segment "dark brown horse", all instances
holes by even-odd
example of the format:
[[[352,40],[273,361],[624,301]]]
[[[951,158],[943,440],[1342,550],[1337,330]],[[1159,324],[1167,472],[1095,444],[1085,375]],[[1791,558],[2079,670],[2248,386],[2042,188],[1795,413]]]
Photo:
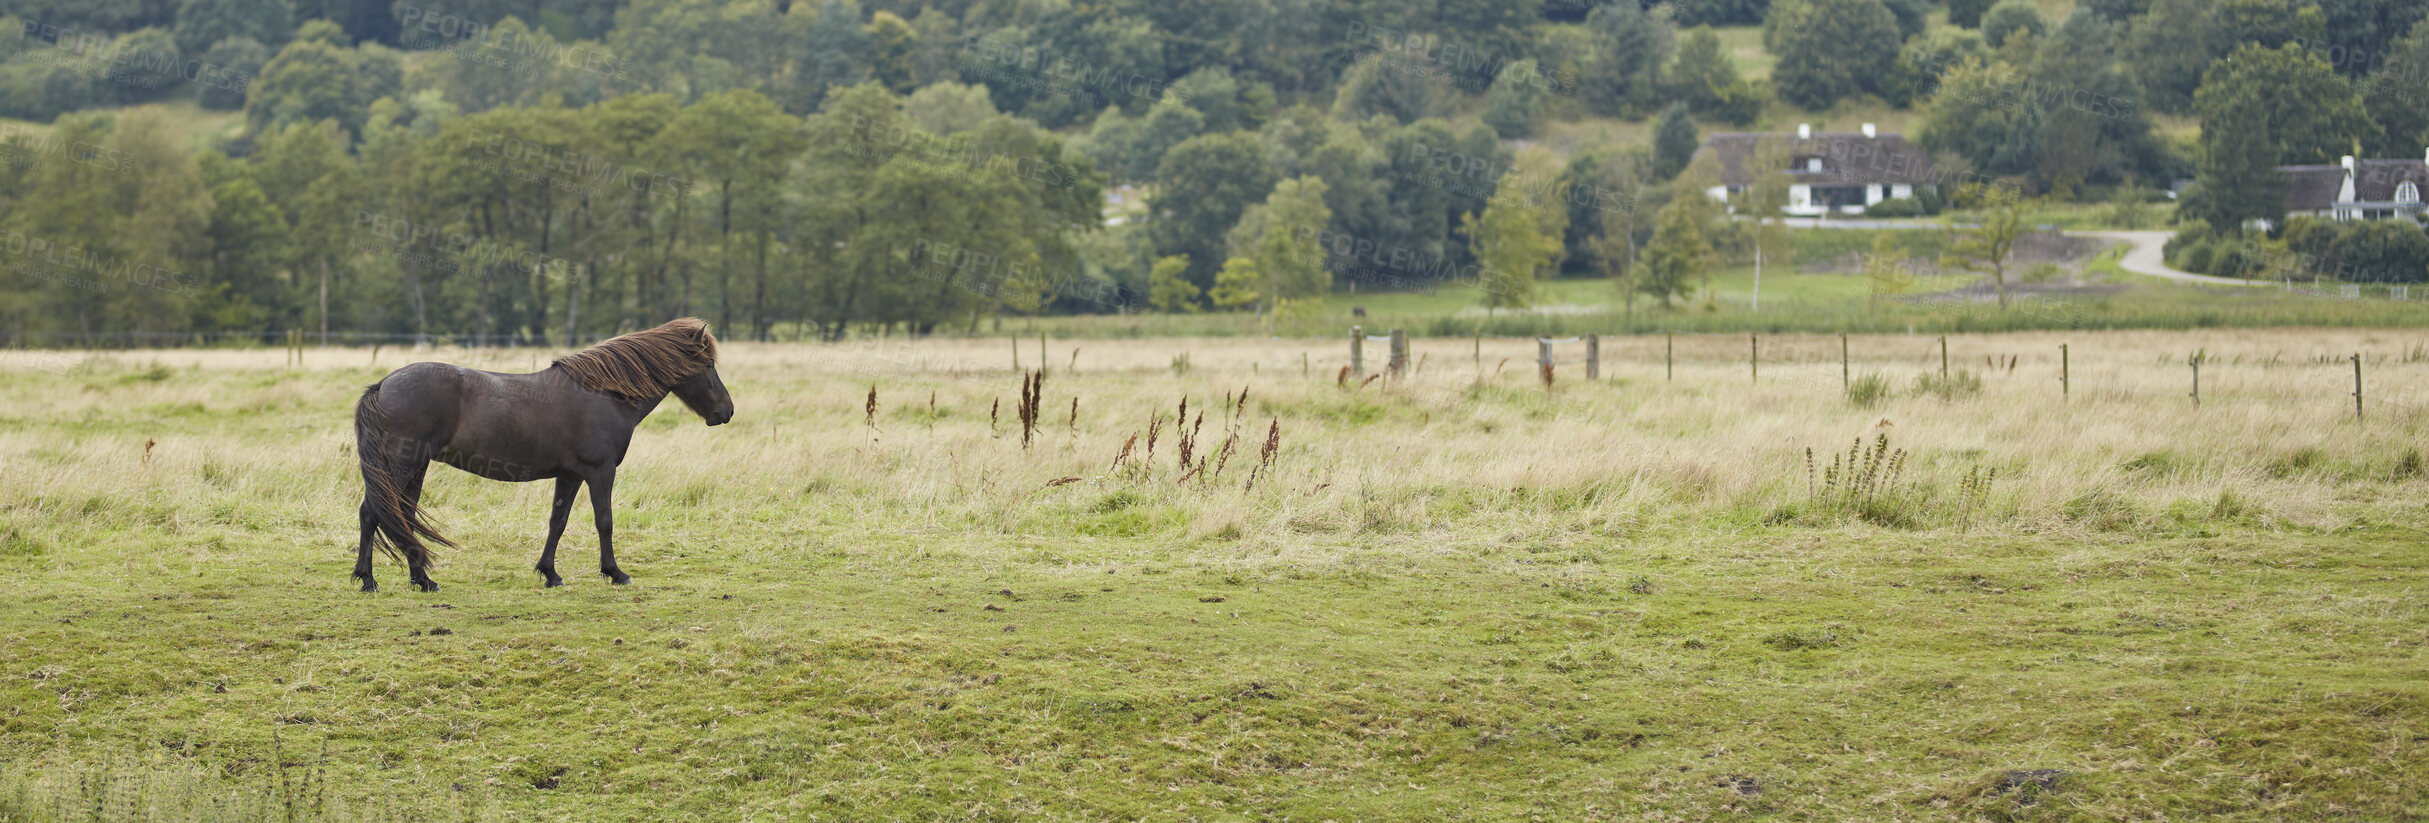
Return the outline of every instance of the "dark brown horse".
[[[413,583],[424,592],[440,588],[426,573],[432,551],[424,542],[456,546],[418,516],[419,500],[428,463],[433,459],[486,478],[517,483],[551,478],[557,482],[546,544],[536,567],[550,587],[563,585],[553,561],[576,492],[587,482],[600,544],[600,572],[619,585],[630,580],[613,559],[611,502],[615,475],[637,425],[671,393],[713,426],[729,422],[735,409],[715,369],[717,343],[702,320],[686,317],[649,330],[619,336],[554,362],[549,369],[529,374],[501,374],[428,361],[402,367],[366,389],[356,408],[357,452],[367,491],[359,512],[361,539],[355,572],[365,592],[378,591],[372,568],[374,545],[406,561]]]

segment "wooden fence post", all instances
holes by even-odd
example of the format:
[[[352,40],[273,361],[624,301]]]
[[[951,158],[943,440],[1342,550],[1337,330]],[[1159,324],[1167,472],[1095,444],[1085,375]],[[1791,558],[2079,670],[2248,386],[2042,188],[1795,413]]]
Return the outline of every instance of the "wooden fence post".
[[[1599,379],[1599,334],[1587,334],[1584,339],[1586,350],[1586,378],[1591,381]]]
[[[2071,391],[2069,346],[2061,343],[2061,374],[2062,400],[2068,398]]]
[[[1757,334],[1749,333],[1750,346],[1749,361],[1751,382],[1759,382],[1759,338]]]
[[[1553,382],[1554,368],[1552,356],[1552,343],[1549,339],[1538,337],[1539,352],[1538,359],[1540,376],[1547,390],[1551,387]]]
[[[1945,335],[1939,337],[1941,360],[1940,375],[1944,386],[1949,376],[1947,339]]]
[[[1674,380],[1674,335],[1665,332],[1665,381]]]
[[[1019,357],[1019,339],[1017,335],[1013,335],[1010,339],[1012,351],[1012,362],[1013,368],[1016,374],[1022,373]]]
[[[1038,336],[1039,337],[1040,353],[1038,359],[1040,365],[1039,374],[1043,375],[1045,373],[1049,359],[1047,355],[1047,340],[1046,333],[1041,329]]]
[[[2355,399],[2356,417],[2357,421],[2363,418],[2363,387],[2361,363],[2357,352],[2350,357],[2354,368],[2354,382],[2355,388],[2353,394]]]
[[[1389,370],[1393,379],[1397,380],[1406,377],[1407,361],[1407,340],[1404,330],[1395,329],[1390,332]]]
[[[1352,374],[1352,379],[1363,379],[1363,346],[1364,338],[1362,326],[1353,326],[1350,341],[1350,351]]]
[[[2196,408],[2200,407],[2199,386],[2199,371],[2202,358],[2198,352],[2187,360],[2191,367],[2192,379],[2192,386],[2191,397]]]
[[[1849,364],[1849,351],[1847,334],[1841,333],[1842,349],[1842,387],[1843,393],[1851,390],[1851,372]]]

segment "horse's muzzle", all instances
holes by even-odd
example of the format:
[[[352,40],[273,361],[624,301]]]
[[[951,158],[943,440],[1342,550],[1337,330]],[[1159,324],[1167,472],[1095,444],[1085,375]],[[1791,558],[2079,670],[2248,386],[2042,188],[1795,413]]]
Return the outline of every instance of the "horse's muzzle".
[[[707,418],[706,422],[708,426],[715,426],[722,425],[731,421],[733,415],[733,411],[726,411],[714,416]]]

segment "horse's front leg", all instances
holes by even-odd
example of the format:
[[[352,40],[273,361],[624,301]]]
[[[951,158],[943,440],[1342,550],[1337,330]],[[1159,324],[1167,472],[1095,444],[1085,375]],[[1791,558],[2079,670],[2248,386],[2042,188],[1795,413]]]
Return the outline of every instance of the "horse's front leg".
[[[594,521],[600,544],[600,571],[615,584],[622,585],[630,583],[630,577],[620,570],[614,556],[613,539],[612,489],[614,482],[614,468],[608,468],[595,473],[587,481],[590,485],[590,499],[594,512]]]
[[[562,535],[567,525],[571,506],[582,482],[579,477],[569,475],[557,477],[549,524],[549,530],[544,549],[536,568],[545,578],[545,587],[557,587],[564,584],[556,569],[554,559]]]

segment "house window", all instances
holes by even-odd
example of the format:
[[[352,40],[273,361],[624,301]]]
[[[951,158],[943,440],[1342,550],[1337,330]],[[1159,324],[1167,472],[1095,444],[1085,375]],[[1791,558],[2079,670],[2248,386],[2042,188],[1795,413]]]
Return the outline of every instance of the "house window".
[[[1811,190],[1811,196],[1814,204],[1830,208],[1866,205],[1866,187],[1861,185],[1840,185],[1838,186],[1814,186]]]
[[[2420,201],[2418,189],[2412,181],[2404,181],[2395,189],[2394,201],[2400,203],[2414,203]]]

